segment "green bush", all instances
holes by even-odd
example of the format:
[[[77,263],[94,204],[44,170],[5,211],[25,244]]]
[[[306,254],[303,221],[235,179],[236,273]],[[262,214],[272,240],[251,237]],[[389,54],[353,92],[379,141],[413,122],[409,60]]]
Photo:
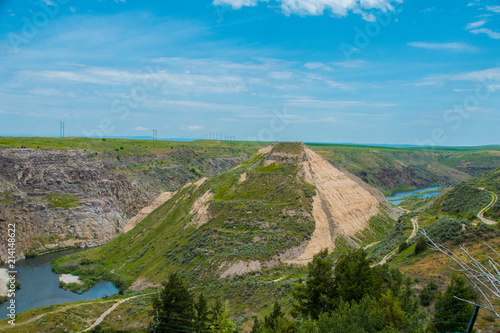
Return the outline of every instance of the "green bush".
[[[417,255],[421,253],[427,249],[427,242],[425,238],[424,237],[420,237],[417,242],[415,248],[415,255]]]
[[[456,186],[443,198],[444,200],[442,204],[442,210],[453,215],[471,220],[475,218],[478,212],[491,201],[491,195],[486,191],[480,189],[470,182],[465,182]]]
[[[493,227],[480,222],[477,227],[473,227],[469,220],[461,219],[456,219],[448,217],[442,217],[434,224],[427,228],[427,234],[432,240],[438,243],[450,243],[454,245],[462,244],[469,241],[487,240],[500,236],[500,231]]]
[[[419,297],[420,303],[423,306],[429,306],[435,298],[436,294],[438,290],[438,286],[432,279],[427,286],[423,289]]]
[[[398,252],[400,253],[407,249],[409,246],[409,244],[405,241],[401,243],[398,248]]]

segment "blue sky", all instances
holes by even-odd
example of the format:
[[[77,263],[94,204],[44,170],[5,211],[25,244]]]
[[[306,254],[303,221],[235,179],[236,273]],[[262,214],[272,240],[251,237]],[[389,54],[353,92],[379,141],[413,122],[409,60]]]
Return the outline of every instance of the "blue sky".
[[[500,0],[445,1],[409,0],[195,0],[171,1],[105,0],[47,0],[21,2],[0,0],[0,135],[58,136],[60,120],[65,122],[67,136],[149,136],[155,128],[161,138],[200,138],[211,132],[229,134],[241,140],[292,140],[324,142],[448,145],[500,144]]]

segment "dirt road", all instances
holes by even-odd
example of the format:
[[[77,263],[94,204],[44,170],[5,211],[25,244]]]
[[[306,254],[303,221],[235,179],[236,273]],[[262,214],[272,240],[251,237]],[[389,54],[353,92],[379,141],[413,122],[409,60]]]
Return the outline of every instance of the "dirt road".
[[[143,294],[145,295],[140,295],[134,296],[124,299],[121,300],[117,302],[113,305],[100,316],[91,326],[81,332],[91,331],[90,330],[99,325],[106,317],[120,305],[125,302],[132,299],[145,296],[151,294]]]
[[[413,217],[415,218],[411,219],[413,226],[413,230],[411,234],[407,240],[406,241],[407,243],[418,234],[419,227],[417,217]],[[389,259],[391,257],[397,252],[398,248],[395,248],[395,249],[385,256],[384,257],[380,262],[374,265],[384,265]]]
[[[495,193],[491,192],[490,193],[493,198],[489,205],[482,209],[477,215],[478,218],[484,223],[491,225],[497,224],[497,222],[490,220],[484,217],[484,213],[488,210],[498,201],[498,197]]]

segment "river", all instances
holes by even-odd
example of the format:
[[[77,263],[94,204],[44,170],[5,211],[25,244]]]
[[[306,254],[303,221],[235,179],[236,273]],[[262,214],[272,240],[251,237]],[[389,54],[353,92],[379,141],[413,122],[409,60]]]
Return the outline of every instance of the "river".
[[[17,273],[16,278],[21,284],[21,288],[17,291],[15,297],[16,303],[16,313],[20,313],[32,309],[57,304],[92,300],[101,298],[118,292],[118,290],[112,283],[105,281],[101,281],[89,290],[81,294],[77,294],[63,289],[59,287],[58,275],[51,270],[50,262],[62,256],[81,251],[81,249],[72,249],[20,260],[16,261],[16,269]]]
[[[410,191],[397,193],[391,196],[386,197],[392,204],[397,205],[402,202],[403,202],[409,197],[414,195],[421,194],[419,197],[421,198],[425,198],[439,195],[442,189],[442,187],[428,187],[430,188],[426,188]],[[426,193],[421,193],[423,192],[428,192]]]

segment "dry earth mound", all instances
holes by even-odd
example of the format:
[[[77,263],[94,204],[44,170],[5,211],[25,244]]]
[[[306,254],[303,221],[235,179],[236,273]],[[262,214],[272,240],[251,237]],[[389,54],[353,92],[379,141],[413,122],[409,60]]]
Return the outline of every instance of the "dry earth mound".
[[[380,213],[379,208],[379,200],[363,186],[335,167],[316,153],[304,145],[303,152],[302,166],[305,180],[316,186],[316,194],[313,199],[313,216],[316,224],[314,232],[303,254],[287,263],[308,263],[315,254],[326,248],[333,249],[335,245],[335,239],[341,235],[353,239],[358,232],[367,228],[369,219]]]

